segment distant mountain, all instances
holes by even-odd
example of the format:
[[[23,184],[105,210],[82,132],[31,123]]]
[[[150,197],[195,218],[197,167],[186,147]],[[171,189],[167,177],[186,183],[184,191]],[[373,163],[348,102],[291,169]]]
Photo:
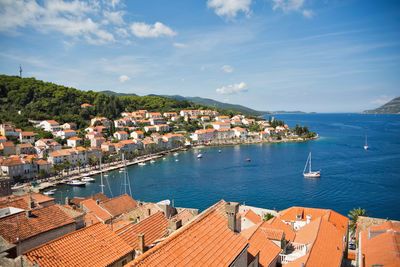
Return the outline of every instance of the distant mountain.
[[[137,95],[132,93],[130,94],[122,93],[118,93],[113,91],[107,90],[103,91],[100,91],[100,93],[102,93],[108,96],[137,96]]]
[[[244,114],[253,115],[260,116],[258,115],[263,115],[271,113],[272,112],[264,111],[260,111],[249,108],[241,105],[225,103],[221,102],[211,99],[199,97],[185,97],[178,95],[156,95],[152,94],[148,96],[155,96],[164,97],[172,99],[181,100],[179,101],[185,100],[190,101],[196,104],[204,105],[208,106],[222,109],[231,110],[235,112],[239,112]]]
[[[376,109],[363,111],[363,113],[376,114],[400,114],[400,97],[396,97],[387,103]]]

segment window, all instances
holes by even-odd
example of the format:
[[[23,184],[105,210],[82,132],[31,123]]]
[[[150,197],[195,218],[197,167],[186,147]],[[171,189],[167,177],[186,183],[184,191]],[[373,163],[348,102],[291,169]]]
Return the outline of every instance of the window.
[[[127,264],[127,259],[124,259],[122,262],[122,264],[123,266]]]

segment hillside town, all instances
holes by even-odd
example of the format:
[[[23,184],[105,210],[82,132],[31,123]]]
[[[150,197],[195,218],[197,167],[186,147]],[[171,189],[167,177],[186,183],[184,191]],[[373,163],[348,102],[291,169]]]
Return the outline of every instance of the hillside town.
[[[0,241],[1,247],[0,266],[249,266],[362,266],[400,266],[399,250],[400,222],[359,216],[355,233],[349,230],[349,219],[333,210],[303,207],[292,207],[280,211],[249,206],[243,204],[221,200],[199,213],[197,209],[171,206],[167,203],[152,203],[138,201],[126,194],[111,198],[101,193],[86,197],[66,198],[64,203],[56,203],[54,198],[36,193],[32,193],[21,196],[5,196],[0,198]]]
[[[243,115],[223,116],[213,110],[181,110],[177,112],[150,112],[144,110],[129,112],[123,112],[120,119],[110,120],[104,117],[95,117],[88,121],[89,127],[78,129],[76,123],[68,122],[61,124],[55,120],[31,121],[35,128],[45,133],[47,138],[41,138],[38,133],[15,128],[14,124],[8,123],[0,124],[0,184],[3,191],[0,195],[6,195],[10,193],[11,185],[57,175],[68,174],[71,170],[83,168],[97,164],[101,161],[105,163],[120,161],[123,153],[126,159],[131,159],[148,154],[179,148],[202,145],[220,145],[265,142],[298,141],[308,140],[312,136],[306,127],[301,127],[291,130],[288,125],[281,121],[277,121],[270,117],[269,121],[258,118],[249,118]],[[91,104],[83,103],[80,109],[91,109]]]

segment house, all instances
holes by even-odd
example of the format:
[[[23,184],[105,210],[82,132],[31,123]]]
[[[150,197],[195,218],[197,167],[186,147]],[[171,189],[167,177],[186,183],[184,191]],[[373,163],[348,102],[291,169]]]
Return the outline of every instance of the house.
[[[242,119],[242,123],[245,125],[251,125],[255,124],[255,119],[251,119],[246,118]]]
[[[106,266],[115,267],[123,266],[128,262],[133,259],[134,254],[134,250],[129,244],[116,234],[107,226],[100,222],[81,229],[58,238],[41,246],[36,247],[24,253],[25,258],[27,258],[31,264],[42,266]]]
[[[119,146],[120,147],[116,146],[116,151],[119,152],[121,148],[122,151],[131,152],[140,148],[142,146],[135,140],[127,139],[129,140],[124,140],[119,142],[117,145],[121,145]]]
[[[216,132],[216,138],[220,140],[227,140],[232,138],[235,137],[235,132],[231,129],[218,129]]]
[[[95,131],[91,131],[85,135],[85,138],[88,139],[93,139],[97,137],[101,137],[103,136],[99,133]]]
[[[156,129],[156,131],[161,132],[168,132],[170,130],[169,125],[165,124],[158,124],[160,125],[155,125]]]
[[[260,131],[259,133],[259,137],[260,139],[264,139],[268,138],[270,134],[265,131]]]
[[[0,143],[6,142],[7,140],[8,139],[4,136],[0,136]]]
[[[169,119],[173,118],[171,117],[176,117],[179,115],[175,112],[166,112],[162,114],[164,115],[163,116]]]
[[[219,116],[214,119],[218,122],[222,122],[228,120],[229,120],[229,116]]]
[[[83,144],[83,139],[76,136],[72,137],[68,139],[67,140],[67,146],[74,147],[82,146]]]
[[[144,129],[146,132],[150,132],[157,131],[157,128],[154,126],[145,126]]]
[[[102,143],[106,141],[107,140],[103,137],[96,137],[91,139],[90,138],[91,143],[91,147],[100,147]]]
[[[358,234],[359,253],[358,257],[358,266],[362,267],[373,266],[400,266],[400,222],[386,220],[377,225],[374,224]]]
[[[201,130],[196,130],[195,133],[192,134],[191,137],[193,141],[206,141],[206,142],[211,140],[214,139],[216,130],[214,129],[205,129]]]
[[[93,106],[87,103],[83,103],[85,104],[81,104],[81,108],[92,108]]]
[[[154,118],[149,118],[149,121],[151,125],[158,125],[165,124],[165,120],[161,117],[152,117]]]
[[[141,131],[133,131],[132,133],[131,131],[130,137],[136,139],[143,139],[144,137],[144,133]]]
[[[0,155],[7,156],[15,154],[15,150],[16,148],[13,142],[9,141],[4,142],[0,143]]]
[[[45,131],[49,131],[55,133],[61,130],[59,123],[53,120],[45,120],[41,122],[40,121],[39,127],[45,130]]]
[[[0,159],[0,176],[6,176],[13,180],[18,177],[23,177],[25,174],[25,167],[24,169],[25,162],[19,158],[3,158],[5,159]]]
[[[103,151],[110,152],[114,152],[116,151],[115,144],[107,141],[108,142],[105,142],[101,144],[101,148]]]
[[[47,174],[49,174],[51,173],[51,169],[52,165],[51,162],[41,159],[39,159],[36,163],[38,167],[37,166],[38,170],[38,173],[40,170],[44,170]]]
[[[31,143],[25,143],[21,144],[17,144],[16,147],[16,154],[18,155],[23,154],[28,155],[32,155],[36,154],[36,150],[34,146],[33,147]]]
[[[236,225],[237,203],[227,203],[222,200],[204,211],[193,219],[190,224],[181,227],[181,220],[169,220],[169,229],[175,232],[167,237],[155,246],[151,248],[135,259],[127,264],[127,266],[185,266],[189,265],[210,266],[247,266],[248,262],[248,240],[236,232]]]
[[[14,125],[7,123],[3,123],[5,124],[0,124],[0,135],[4,136],[5,137],[10,136],[19,137],[19,132],[16,132],[14,129]]]
[[[76,135],[76,131],[72,130],[64,130],[57,132],[56,135],[57,136],[61,138],[62,139],[68,139],[72,137],[75,137]]]
[[[233,129],[233,130],[235,134],[236,137],[241,139],[245,139],[247,138],[247,134],[248,134],[247,130],[244,129],[240,127],[236,127],[234,128]]]
[[[110,127],[110,123],[108,119],[104,117],[96,117],[92,119],[91,120],[91,124],[89,125],[94,126],[96,122],[100,122],[100,124],[107,128],[108,128]]]
[[[157,118],[161,118],[162,120],[162,114],[158,112],[153,112],[155,113],[148,113],[146,114],[146,118],[150,119],[154,118],[152,119]]]
[[[35,142],[35,136],[34,132],[30,131],[28,132],[20,132],[19,135],[19,139],[21,143],[31,143],[31,144]]]
[[[0,235],[10,244],[15,245],[15,250],[12,254],[17,256],[33,248],[41,245],[54,239],[72,232],[76,229],[75,221],[72,219],[59,208],[55,205],[51,205],[46,207],[34,208],[33,202],[31,202],[26,210],[20,208],[16,210],[9,215],[3,215],[0,219]],[[4,209],[10,209],[9,207]]]
[[[80,161],[81,165],[86,163],[89,156],[84,148],[80,147],[75,147],[77,148],[63,149],[49,153],[48,161],[52,163],[53,164],[58,164],[63,163],[67,161],[74,166],[76,166]]]
[[[184,144],[183,143],[185,139],[183,135],[181,134],[168,133],[168,134],[163,135],[162,138],[167,144],[167,147],[170,148],[176,147],[182,144]]]
[[[220,121],[216,121],[218,122],[214,122],[210,124],[212,125],[214,129],[218,130],[219,129],[229,129],[230,127],[230,123],[222,122]]]
[[[65,123],[62,125],[62,129],[67,130],[76,130],[77,128],[77,127],[76,123],[75,123],[69,122],[71,123]]]
[[[210,121],[210,116],[202,116],[201,119],[201,121],[206,122]]]
[[[127,140],[128,138],[128,133],[125,131],[116,131],[113,136],[118,140]]]

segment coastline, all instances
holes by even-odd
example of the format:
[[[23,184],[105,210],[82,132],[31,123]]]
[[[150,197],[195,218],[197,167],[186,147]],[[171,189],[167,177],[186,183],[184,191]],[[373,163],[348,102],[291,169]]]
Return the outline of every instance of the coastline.
[[[19,195],[20,194],[25,194],[31,192],[39,193],[49,188],[54,187],[60,184],[65,184],[67,181],[81,179],[87,176],[92,176],[116,170],[133,165],[164,157],[173,153],[185,151],[192,148],[212,147],[225,146],[245,145],[258,144],[267,144],[290,143],[301,143],[315,140],[321,138],[318,136],[310,138],[299,138],[293,139],[283,138],[280,140],[275,140],[271,139],[263,140],[262,139],[241,141],[236,139],[228,141],[196,144],[185,147],[179,147],[168,150],[142,156],[132,160],[126,160],[125,166],[123,162],[119,161],[102,165],[102,170],[97,166],[96,168],[87,170],[87,167],[77,171],[75,170],[64,176],[60,180],[56,180],[56,176],[51,177],[46,179],[46,181],[39,181],[39,185],[35,187],[26,184],[13,188],[13,194]]]

